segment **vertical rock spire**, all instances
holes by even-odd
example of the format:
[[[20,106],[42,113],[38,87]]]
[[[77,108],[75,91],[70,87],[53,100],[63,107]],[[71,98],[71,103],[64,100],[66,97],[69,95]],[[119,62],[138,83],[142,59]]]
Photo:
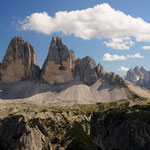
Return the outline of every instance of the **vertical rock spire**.
[[[52,39],[47,58],[44,63],[43,67],[42,68],[42,80],[45,82],[52,83],[50,84],[57,83],[64,83],[70,81],[74,79],[73,72],[75,62],[74,53],[72,50],[69,52],[68,48],[64,45],[60,37],[54,36]]]
[[[36,78],[37,74],[38,70],[39,72],[39,68],[37,65],[36,53],[35,52],[34,47],[29,44],[30,43],[24,42],[24,40],[20,37],[14,37],[11,41],[9,45],[6,53],[0,66],[0,82],[4,83],[11,82],[16,82],[26,79]]]

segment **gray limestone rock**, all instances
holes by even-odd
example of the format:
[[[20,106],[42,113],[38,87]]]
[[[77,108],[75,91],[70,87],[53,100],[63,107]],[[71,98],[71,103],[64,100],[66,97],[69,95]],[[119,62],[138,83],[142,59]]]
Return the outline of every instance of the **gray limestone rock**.
[[[57,83],[63,83],[68,82],[74,79],[74,75],[73,72],[75,63],[75,59],[73,50],[69,51],[67,47],[65,46],[60,38],[56,36],[55,35],[52,39],[48,54],[47,59],[46,59],[42,68],[42,81],[47,82],[52,84]]]
[[[98,77],[100,78],[104,76],[105,72],[103,66],[99,63],[96,67]]]
[[[34,47],[29,44],[28,42],[24,42],[24,40],[20,37],[14,37],[11,41],[9,45],[6,53],[4,57],[0,66],[0,72],[1,80],[0,82],[6,83],[9,82],[17,82],[24,79],[28,79],[37,78],[40,71],[39,67],[37,65],[36,53],[35,52]]]
[[[56,36],[55,35],[52,39],[49,51],[47,58],[47,61],[55,61],[56,64],[60,64],[61,66],[62,62],[63,61],[67,61],[67,60],[69,57],[70,56],[68,48],[64,45],[61,39],[62,38],[60,38]]]
[[[124,84],[124,80],[118,75],[113,72],[109,72],[111,73],[105,73],[104,78],[107,82],[108,81],[109,84],[112,85],[119,85],[117,86]]]
[[[75,76],[78,76],[81,80],[90,85],[91,84],[95,83],[98,79],[97,71],[96,69],[96,65],[95,61],[90,57],[88,56],[82,59],[77,59],[76,61],[75,72]]]
[[[150,89],[150,71],[146,71],[142,66],[141,68],[137,66],[137,68],[136,66],[133,70],[132,68],[127,72],[126,76],[126,80],[127,80],[139,86],[144,87],[148,89]]]

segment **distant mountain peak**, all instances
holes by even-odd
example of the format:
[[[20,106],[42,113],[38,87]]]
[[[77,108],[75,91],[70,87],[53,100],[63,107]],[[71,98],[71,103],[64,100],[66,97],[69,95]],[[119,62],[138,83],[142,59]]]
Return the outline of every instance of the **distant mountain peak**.
[[[127,72],[126,79],[127,80],[139,86],[144,87],[148,89],[150,89],[150,71],[146,71],[144,67],[141,67],[137,66],[133,69],[131,69]]]

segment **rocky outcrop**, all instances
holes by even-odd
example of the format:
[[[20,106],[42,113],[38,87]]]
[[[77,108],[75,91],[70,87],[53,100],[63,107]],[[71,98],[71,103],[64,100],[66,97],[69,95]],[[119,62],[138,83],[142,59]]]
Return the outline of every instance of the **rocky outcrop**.
[[[39,67],[37,65],[37,61],[35,51],[33,47],[28,42],[24,42],[24,40],[20,37],[14,37],[11,41],[9,45],[6,53],[0,66],[0,82],[5,83],[13,82],[17,82],[26,79],[36,79],[38,75],[39,71]]]
[[[51,42],[50,49],[49,47],[49,52],[47,58],[44,63],[43,67],[42,68],[42,80],[45,82],[52,83],[50,84],[59,83],[64,83],[70,81],[74,79],[73,70],[74,72],[75,59],[73,50],[69,51],[67,47],[63,44],[62,40],[58,37],[54,36]]]
[[[96,62],[90,57],[88,56],[82,59],[77,59],[76,61],[75,72],[75,76],[80,79],[86,83],[90,85],[94,83],[98,80],[98,78],[104,75],[104,70],[103,68],[99,63],[97,67],[96,65]]]
[[[140,77],[136,76],[136,74],[133,69],[131,69],[127,72],[126,79],[127,80],[133,83],[137,83],[136,82],[139,78]]]
[[[133,70],[132,68],[127,72],[126,79],[127,80],[139,86],[144,87],[148,89],[150,89],[150,71],[146,71],[142,66],[141,68],[137,66],[137,68],[136,66]]]
[[[120,105],[119,109],[115,104],[114,107],[115,108],[111,108],[106,111],[96,113],[92,116],[91,123],[91,134],[92,138],[98,146],[99,146],[104,150],[149,150],[150,144],[150,140],[149,111],[149,106],[140,106],[136,105],[131,108],[127,107],[127,102],[123,107],[123,109]],[[106,107],[102,107],[102,109],[104,108]]]
[[[58,37],[54,36],[52,40],[47,58],[44,63],[42,70],[42,81],[47,82],[52,84],[57,83],[65,83],[70,81],[74,79],[75,78],[77,78],[83,81],[89,85],[93,84],[94,83],[105,74],[104,70],[101,64],[96,65],[96,62],[92,58],[88,56],[82,59],[79,59],[75,60],[75,58],[73,50],[70,50],[70,53],[67,47],[63,44],[62,40]]]
[[[96,67],[97,74],[99,78],[103,77],[105,73],[103,66],[99,63]]]
[[[96,65],[96,63],[93,58],[92,58],[88,56],[82,59],[79,59],[75,60],[75,55],[73,50],[69,51],[67,47],[62,42],[61,38],[54,36],[52,39],[48,54],[41,71],[37,64],[36,56],[34,48],[28,43],[24,41],[21,37],[16,37],[12,39],[10,43],[5,56],[2,62],[2,64],[0,64],[0,83],[17,82],[26,79],[37,79],[51,84],[60,83],[65,83],[73,80],[76,78],[81,80],[87,84],[87,85],[91,85],[104,76],[110,78],[108,77],[112,75],[106,74],[105,76],[105,72],[101,64]],[[116,80],[120,80],[122,79],[118,79]]]
[[[92,58],[88,56],[82,59],[78,59],[76,60],[75,71],[75,77],[79,78],[80,79],[89,85],[93,84],[94,83],[99,79],[103,78],[103,80],[108,81],[109,84],[112,85],[121,85],[125,82],[124,81],[119,75],[117,75],[113,72],[107,73],[105,72],[103,66],[99,63],[97,66],[96,63],[93,58]]]
[[[105,73],[104,78],[104,80],[109,81],[107,82],[111,85],[119,85],[117,86],[124,84],[124,80],[118,75],[113,72],[109,72],[111,73]]]
[[[49,52],[41,71],[39,68],[36,61],[36,55],[33,47],[28,43],[23,41],[21,37],[17,37],[13,38],[7,50],[7,52],[0,66],[0,83],[5,83],[16,82],[12,84],[0,84],[0,99],[8,99],[6,100],[15,99],[23,99],[28,102],[29,100],[35,103],[44,103],[42,102],[53,104],[65,104],[63,105],[70,104],[68,105],[77,104],[92,104],[94,103],[118,100],[134,97],[135,95],[139,95],[143,97],[150,98],[150,93],[144,89],[133,85],[133,84],[124,80],[118,75],[114,73],[106,73],[103,68],[101,64],[96,65],[96,62],[92,58],[88,56],[82,59],[75,60],[73,49],[69,51],[67,47],[63,44],[62,40],[58,37],[54,36],[51,43]],[[141,74],[138,68],[134,72],[141,76]],[[141,68],[142,72],[148,77],[145,70]],[[42,84],[41,81],[47,82]],[[29,81],[21,81],[23,80],[27,80]],[[23,82],[15,83],[19,81]],[[60,84],[54,84],[56,83],[62,83]],[[29,80],[33,79],[33,81]]]
[[[131,101],[129,100],[121,100],[123,101],[108,103],[101,103],[98,105],[86,105],[71,107],[51,107],[51,105],[42,106],[38,105],[32,105],[24,103],[20,104],[15,104],[11,103],[1,104],[0,114],[0,149],[3,150],[70,150],[149,150],[150,144],[150,117],[149,119],[150,111],[149,113],[150,106],[146,105],[140,106],[141,105],[136,105],[132,107],[128,107]]]
[[[83,114],[79,114],[80,110],[76,109],[72,109],[68,108],[66,109],[46,107],[42,108],[35,106],[33,111],[32,105],[28,106],[20,105],[16,109],[16,105],[11,109],[8,109],[9,106],[5,109],[11,111],[11,114],[7,111],[7,116],[6,113],[1,111],[0,124],[0,149],[3,150],[101,150],[92,140],[89,135],[90,126],[88,117],[82,113]],[[5,114],[5,117],[2,117],[2,114]],[[17,112],[13,109],[17,110],[18,114],[14,113]],[[38,113],[33,113],[36,111]],[[24,109],[25,111],[21,110]]]
[[[104,150],[106,149],[109,150],[131,150],[129,149],[136,150],[149,150],[150,144],[150,137],[149,139],[150,133],[149,135],[150,128],[148,124],[138,120],[128,120],[123,122],[118,125],[117,122],[113,124],[109,124],[104,126],[98,127],[97,125],[94,130],[94,126],[93,125],[92,131],[97,132],[97,138],[95,138],[95,140],[100,147]],[[118,122],[120,121],[121,123],[121,117],[120,120]],[[95,123],[94,124],[95,126]],[[95,130],[97,131],[94,131]]]

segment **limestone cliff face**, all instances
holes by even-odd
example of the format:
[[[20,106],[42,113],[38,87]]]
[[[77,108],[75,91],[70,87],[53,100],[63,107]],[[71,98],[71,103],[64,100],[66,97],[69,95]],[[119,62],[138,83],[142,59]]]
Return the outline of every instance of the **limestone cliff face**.
[[[96,67],[97,74],[99,78],[103,77],[105,73],[103,66],[99,63]]]
[[[58,37],[54,36],[51,42],[50,49],[49,47],[49,52],[47,58],[44,63],[43,67],[42,68],[42,80],[51,84],[58,83],[63,83],[68,82],[74,79],[73,70],[74,70],[75,60],[74,53],[71,49],[70,53],[68,49],[63,43],[62,40]]]
[[[1,64],[0,65],[0,83],[4,83],[17,82],[26,79],[38,79],[38,80],[52,84],[59,83],[66,83],[75,79],[76,78],[80,80],[81,80],[88,85],[91,85],[95,83],[98,79],[103,78],[110,81],[108,82],[111,84],[120,84],[122,81],[122,79],[114,74],[110,73],[105,73],[105,72],[101,64],[96,65],[96,63],[93,58],[89,57],[91,56],[87,56],[84,58],[75,60],[75,55],[73,50],[69,51],[67,47],[62,42],[61,38],[54,36],[52,39],[47,58],[46,59],[41,71],[37,64],[36,56],[34,48],[28,43],[24,41],[21,37],[14,37],[11,41],[8,48],[5,56]]]
[[[104,78],[104,80],[109,81],[107,82],[111,85],[119,85],[117,86],[122,85],[126,82],[121,78],[121,77],[113,72],[109,72],[111,73],[105,73]]]
[[[141,87],[148,88],[146,89],[150,90],[150,71],[145,70],[143,67],[140,67],[136,66],[133,70],[132,68],[127,72],[126,76],[126,80],[127,80]]]
[[[82,59],[77,59],[76,61],[75,72],[75,76],[79,78],[86,83],[90,85],[94,83],[101,77],[104,75],[104,70],[103,68],[99,63],[96,67],[96,62],[90,57],[88,56]]]
[[[14,37],[11,41],[9,45],[6,53],[0,66],[0,82],[4,83],[13,82],[17,82],[21,80],[26,79],[36,78],[39,70],[39,68],[37,65],[37,61],[35,51],[34,49],[29,43],[25,42],[24,41],[21,37]]]

